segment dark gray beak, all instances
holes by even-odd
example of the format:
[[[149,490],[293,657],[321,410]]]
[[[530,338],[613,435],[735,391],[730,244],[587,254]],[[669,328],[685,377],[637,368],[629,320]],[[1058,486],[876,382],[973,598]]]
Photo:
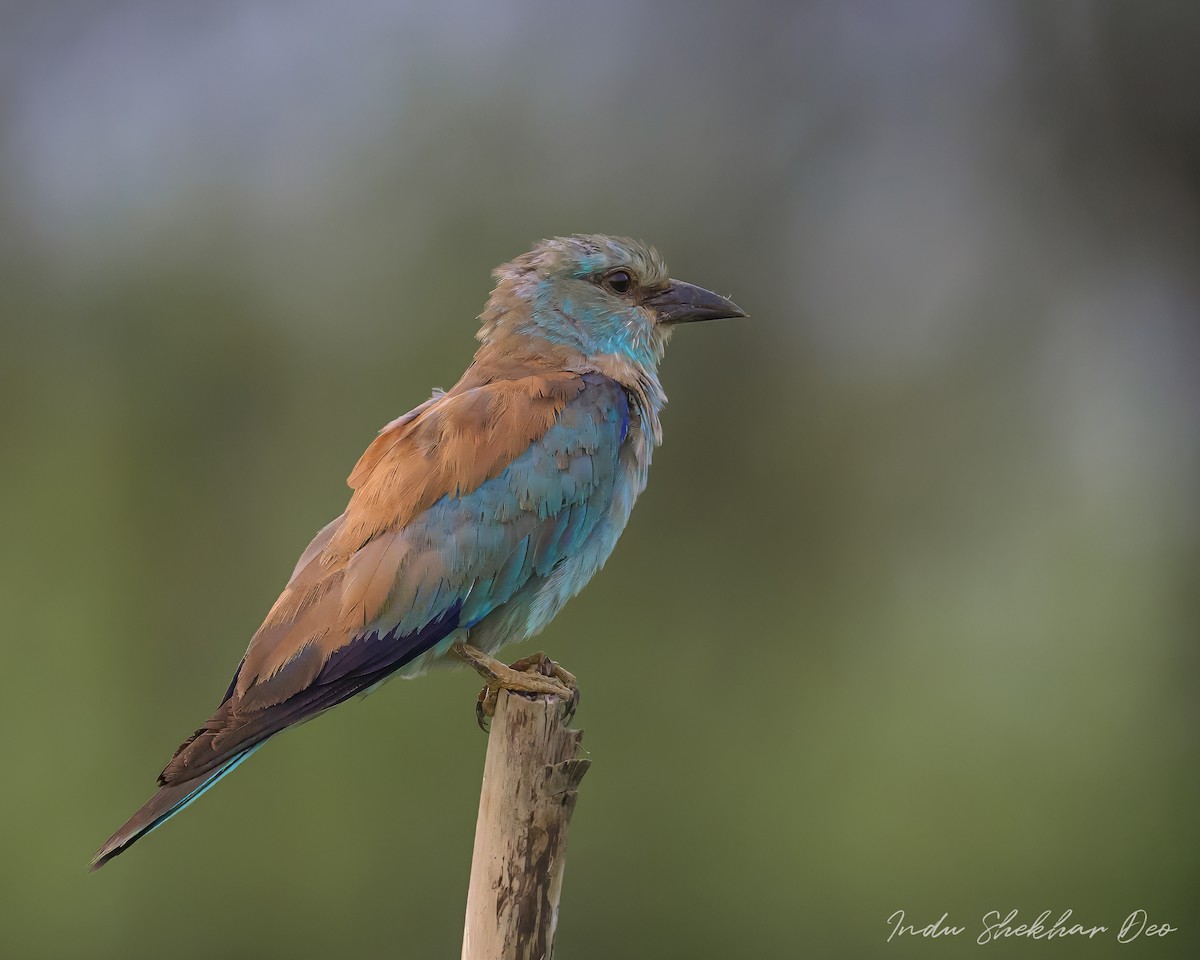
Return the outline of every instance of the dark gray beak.
[[[646,299],[644,304],[654,309],[660,323],[674,324],[708,320],[747,317],[746,313],[730,300],[699,286],[672,279],[666,289]]]

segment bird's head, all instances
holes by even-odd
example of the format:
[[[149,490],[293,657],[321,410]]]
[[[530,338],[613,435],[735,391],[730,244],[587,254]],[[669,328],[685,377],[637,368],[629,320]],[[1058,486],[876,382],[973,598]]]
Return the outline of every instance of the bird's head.
[[[538,338],[590,357],[617,357],[647,369],[654,369],[676,324],[694,321],[747,316],[736,304],[708,290],[669,277],[666,266],[654,248],[631,239],[598,235],[578,235],[542,241],[526,254],[492,272],[498,282],[480,319],[479,339],[487,344],[509,336]]]

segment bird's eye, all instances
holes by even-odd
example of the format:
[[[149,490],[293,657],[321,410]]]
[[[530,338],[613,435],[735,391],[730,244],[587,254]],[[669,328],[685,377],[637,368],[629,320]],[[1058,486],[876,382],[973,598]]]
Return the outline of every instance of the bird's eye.
[[[633,286],[633,280],[631,274],[626,269],[615,269],[605,274],[602,279],[603,285],[613,292],[619,295],[623,295],[629,293]]]

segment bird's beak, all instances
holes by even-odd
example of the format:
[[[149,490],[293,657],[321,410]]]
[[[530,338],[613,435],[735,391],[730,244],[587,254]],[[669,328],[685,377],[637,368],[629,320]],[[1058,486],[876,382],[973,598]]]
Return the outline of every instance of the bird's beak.
[[[671,279],[666,289],[646,299],[645,305],[654,309],[659,323],[674,324],[707,320],[746,317],[746,313],[731,301],[711,291],[692,284]]]

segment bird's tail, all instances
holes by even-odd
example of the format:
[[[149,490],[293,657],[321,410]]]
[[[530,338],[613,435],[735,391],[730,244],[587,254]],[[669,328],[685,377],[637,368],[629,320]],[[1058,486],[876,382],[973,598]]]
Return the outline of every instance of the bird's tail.
[[[121,853],[139,839],[188,806],[251,755],[262,744],[256,744],[214,770],[192,779],[162,786],[154,796],[126,821],[95,854],[91,863],[91,871],[96,870]]]

